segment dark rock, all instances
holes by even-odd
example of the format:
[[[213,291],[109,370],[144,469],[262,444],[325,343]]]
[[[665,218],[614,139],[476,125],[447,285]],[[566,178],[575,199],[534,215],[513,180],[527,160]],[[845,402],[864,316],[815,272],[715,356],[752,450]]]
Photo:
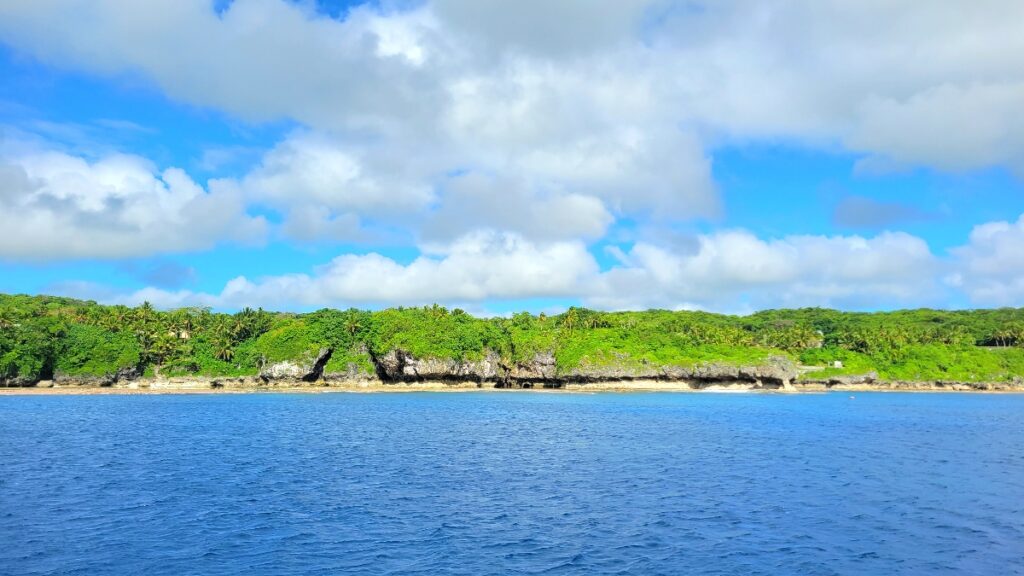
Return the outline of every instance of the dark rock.
[[[113,373],[93,376],[85,375],[70,375],[57,372],[54,376],[53,381],[56,386],[106,387],[110,387],[122,382],[126,382],[136,380],[142,376],[142,371],[137,367],[123,367]]]

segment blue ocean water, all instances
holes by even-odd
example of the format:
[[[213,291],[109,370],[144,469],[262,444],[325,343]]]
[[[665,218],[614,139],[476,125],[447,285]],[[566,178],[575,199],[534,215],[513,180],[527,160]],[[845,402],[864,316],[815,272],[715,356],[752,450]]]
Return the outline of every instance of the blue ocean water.
[[[48,396],[0,397],[0,573],[5,574],[672,574],[1024,574],[1024,395],[884,394],[763,395],[759,394],[573,394],[533,392],[412,394]]]

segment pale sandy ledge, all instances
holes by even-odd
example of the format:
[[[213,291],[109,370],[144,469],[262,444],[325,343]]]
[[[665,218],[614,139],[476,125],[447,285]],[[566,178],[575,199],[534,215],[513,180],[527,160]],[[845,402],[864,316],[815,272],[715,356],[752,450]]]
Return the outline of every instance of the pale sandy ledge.
[[[547,393],[636,392],[737,393],[799,394],[806,393],[845,392],[1024,393],[1024,388],[1015,383],[915,382],[876,382],[854,384],[798,381],[783,387],[764,387],[748,382],[723,382],[711,384],[697,381],[633,380],[618,380],[591,382],[561,382],[535,383],[525,386],[508,387],[496,382],[445,381],[385,382],[379,380],[289,381],[264,382],[250,378],[228,379],[182,378],[178,379],[142,379],[105,386],[69,384],[56,384],[44,381],[34,386],[0,388],[0,395],[99,395],[168,394],[343,393],[470,392],[520,393],[525,392]]]

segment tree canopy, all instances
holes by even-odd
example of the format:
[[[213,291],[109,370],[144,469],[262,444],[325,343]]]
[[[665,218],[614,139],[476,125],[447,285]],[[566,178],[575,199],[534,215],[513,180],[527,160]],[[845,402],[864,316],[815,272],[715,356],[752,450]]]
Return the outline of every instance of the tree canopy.
[[[876,371],[884,378],[911,379],[1001,380],[1024,375],[1024,309],[948,311],[926,309],[871,313],[858,313],[816,308],[765,311],[745,316],[679,311],[604,312],[575,307],[557,315],[520,313],[501,318],[481,318],[437,305],[375,311],[326,309],[304,314],[277,313],[247,308],[229,315],[198,307],[161,311],[146,303],[134,308],[48,296],[0,295],[0,381],[51,379],[55,375],[98,376],[129,368],[148,374],[226,376],[255,375],[268,363],[297,358],[327,346],[334,350],[327,371],[372,373],[371,357],[399,349],[415,356],[458,360],[477,359],[491,351],[510,365],[543,354],[555,355],[557,368],[563,372],[585,365],[619,364],[693,365],[705,362],[757,363],[772,355],[785,355],[802,364],[826,367],[819,375]]]

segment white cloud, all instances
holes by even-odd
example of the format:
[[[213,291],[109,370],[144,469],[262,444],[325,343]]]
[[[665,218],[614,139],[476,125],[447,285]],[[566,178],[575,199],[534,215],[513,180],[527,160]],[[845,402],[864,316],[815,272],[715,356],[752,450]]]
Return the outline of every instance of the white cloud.
[[[431,4],[440,21],[460,36],[469,47],[495,57],[506,51],[519,52],[535,56],[556,57],[576,56],[624,42],[633,42],[652,6],[665,3],[648,0],[562,0],[554,3],[543,0],[520,0],[514,3],[472,0],[438,0]]]
[[[315,274],[235,281],[220,294],[162,293],[172,300],[347,303],[574,296],[601,307],[825,304],[858,306],[884,302],[928,303],[941,265],[920,239],[907,235],[759,238],[737,231],[700,236],[691,252],[647,240],[619,253],[625,264],[599,275],[584,243],[604,236],[616,218],[631,218],[643,227],[721,214],[710,152],[723,142],[765,140],[844,148],[867,155],[863,166],[929,166],[948,171],[1000,166],[1024,169],[1024,123],[1021,119],[1024,3],[1010,1],[957,2],[792,0],[788,2],[629,0],[500,3],[475,0],[434,0],[404,11],[358,6],[342,22],[317,14],[306,1],[236,0],[218,16],[207,0],[156,0],[142,4],[112,0],[16,0],[0,4],[0,41],[55,65],[105,75],[138,75],[154,83],[172,98],[253,120],[291,119],[303,126],[265,154],[247,175],[202,186],[178,169],[159,171],[138,156],[111,154],[90,160],[56,152],[22,155],[0,164],[0,223],[8,233],[0,242],[0,255],[21,258],[118,257],[206,248],[223,239],[258,240],[266,224],[244,214],[250,202],[268,206],[284,215],[281,232],[293,239],[364,241],[381,222],[419,240],[426,255],[407,265],[376,255],[343,255]],[[979,302],[1011,302],[1022,293],[1013,249],[1021,223],[982,225],[955,257],[963,262],[958,282]]]
[[[421,209],[431,202],[433,194],[429,185],[401,178],[405,167],[396,164],[390,171],[383,166],[372,167],[372,162],[385,163],[388,159],[376,158],[349,148],[322,135],[301,133],[287,138],[265,154],[259,164],[241,180],[240,184],[250,198],[281,205],[300,203],[310,203],[336,210],[351,210],[372,214]]]
[[[965,170],[986,165],[1006,165],[1024,175],[1024,119],[1016,112],[1024,100],[1024,77],[1019,82],[960,86],[942,85],[919,92],[904,100],[868,98],[861,108],[862,120],[849,140],[855,148],[871,151],[873,155],[907,164],[933,165],[952,170]]]
[[[415,97],[426,93],[413,70],[431,58],[420,38],[431,34],[430,15],[422,11],[381,16],[365,6],[353,9],[343,23],[316,14],[308,4],[271,0],[237,0],[220,14],[215,13],[211,2],[204,0],[159,0],[142,4],[108,0],[31,0],[0,4],[0,37],[59,66],[71,66],[102,74],[142,71],[172,97],[197,104],[217,107],[256,120],[290,117],[312,126],[390,125],[393,111],[406,106],[415,113]]]
[[[559,239],[579,239],[592,240],[602,237],[614,218],[599,199],[585,195],[533,188],[521,179],[469,173],[450,179],[444,187],[441,204],[435,212],[424,219],[424,236],[427,241],[449,241],[465,233],[466,228],[483,228],[513,231],[532,239],[546,240]]]
[[[1022,96],[1024,36],[1018,32],[1024,5],[1007,0],[977,3],[855,2],[808,0],[769,4],[747,0],[699,3],[664,0],[521,2],[511,5],[473,0],[435,0],[404,10],[359,5],[338,21],[317,13],[309,4],[270,0],[235,0],[218,16],[206,0],[162,0],[139,5],[111,0],[35,0],[0,4],[0,40],[50,62],[102,74],[136,73],[155,81],[170,97],[256,120],[291,118],[311,131],[294,135],[269,153],[248,184],[265,198],[328,207],[330,220],[351,213],[361,217],[390,204],[397,208],[423,206],[445,175],[465,169],[528,182],[527,188],[597,198],[613,215],[676,220],[716,216],[720,209],[707,149],[726,139],[784,139],[841,145],[870,156],[874,165],[927,165],[955,171],[999,164],[1024,168],[1024,128],[1016,107]]]
[[[745,231],[726,231],[700,237],[695,251],[681,253],[648,243],[638,243],[627,253],[619,253],[624,263],[602,275],[601,281],[585,300],[588,304],[601,308],[698,308],[733,311],[774,307],[813,306],[875,307],[896,302],[921,305],[933,299],[939,264],[923,240],[903,233],[886,233],[870,238],[855,236],[792,236],[779,239],[763,240]]]
[[[956,263],[955,272],[947,279],[950,284],[963,291],[978,305],[1019,306],[1024,298],[1024,241],[1024,214],[1015,222],[991,222],[976,226],[972,231],[967,244],[952,250]]]
[[[332,213],[326,206],[309,204],[300,204],[287,211],[287,215],[282,225],[282,231],[286,237],[301,241],[333,240],[338,241],[356,242],[365,240],[372,236],[364,228],[359,217],[352,213]]]
[[[456,150],[473,150],[472,163],[536,182],[554,183],[570,192],[598,196],[617,213],[651,215],[679,219],[717,215],[719,198],[711,177],[711,164],[694,132],[677,125],[685,110],[673,110],[674,103],[663,93],[654,54],[643,49],[618,51],[564,65],[518,57],[511,58],[479,75],[464,75],[448,85],[452,99],[441,124]]]
[[[94,258],[117,258],[206,249],[221,241],[258,242],[264,238],[266,225],[263,219],[247,216],[242,197],[229,186],[223,186],[214,180],[206,191],[178,168],[170,168],[160,172],[144,159],[131,155],[110,155],[91,162],[79,157],[52,150],[27,151],[0,153],[0,258],[15,260]]]
[[[445,246],[432,246],[432,254],[424,254],[406,265],[376,253],[361,255],[343,255],[320,267],[312,274],[289,274],[252,280],[241,276],[227,283],[219,294],[205,294],[186,291],[166,291],[150,288],[112,299],[116,301],[135,303],[145,300],[164,307],[187,305],[207,305],[221,307],[261,306],[293,308],[297,306],[339,306],[381,304],[417,305],[438,302],[478,302],[491,299],[516,299],[538,297],[572,297],[583,281],[597,273],[597,265],[582,243],[573,241],[536,244],[516,235],[491,232],[476,232]]]
[[[630,134],[671,133],[682,125],[699,129],[705,137],[786,138],[832,142],[904,163],[960,169],[1008,162],[1020,166],[1024,148],[1016,107],[1024,77],[1017,54],[1024,53],[1023,4],[1011,0],[924,5],[917,1],[859,2],[804,0],[776,4],[739,0],[700,3],[659,0],[530,2],[506,3],[471,0],[435,0],[405,11],[356,6],[342,22],[316,13],[309,5],[278,0],[236,0],[218,16],[206,0],[165,0],[135,4],[109,0],[37,0],[5,2],[0,8],[0,39],[50,62],[103,74],[142,73],[173,97],[255,119],[292,118],[316,130],[365,130],[426,148],[430,143],[452,148],[445,159],[466,163],[536,147],[542,157],[564,147],[570,166],[574,155],[593,155],[597,143],[628,144]],[[640,148],[639,166],[669,168],[664,155]],[[686,196],[699,180],[687,180],[674,191]],[[692,156],[684,143],[672,157]],[[482,137],[467,147],[462,135]]]
[[[1015,111],[1024,75],[1018,54],[1024,51],[1024,39],[1017,24],[1024,16],[1024,4],[1010,0],[964,3],[943,1],[926,5],[912,0],[855,2],[807,0],[779,3],[738,0],[712,3],[665,21],[675,35],[664,42],[677,52],[673,61],[681,94],[686,94],[696,121],[741,139],[783,137],[818,143],[840,142],[848,149],[883,156],[898,164],[931,166],[944,170],[961,170],[1005,163],[1020,165],[1024,157],[1022,127]],[[958,138],[962,130],[967,144]]]
[[[396,222],[408,222],[411,216],[428,209],[436,199],[427,175],[417,161],[402,159],[401,151],[348,146],[334,138],[319,133],[299,132],[290,135],[265,154],[256,166],[236,182],[240,191],[249,201],[269,206],[286,216],[281,231],[290,238],[301,241],[313,241],[325,239],[353,241],[368,240],[380,236],[364,229],[364,218]]]
[[[898,302],[914,305],[927,304],[939,296],[937,278],[944,268],[921,239],[902,233],[885,233],[871,238],[803,236],[764,240],[742,230],[699,236],[694,252],[681,252],[649,243],[638,243],[628,252],[618,252],[621,264],[603,272],[582,243],[573,241],[532,242],[516,235],[479,231],[448,244],[423,246],[421,256],[406,264],[378,254],[340,256],[309,274],[290,274],[251,280],[242,276],[231,281],[217,294],[149,289],[108,300],[135,303],[146,300],[165,307],[193,304],[232,308],[244,306],[295,307],[382,305],[418,305],[436,302],[463,304],[536,298],[580,299],[586,305],[603,309],[696,308],[733,312],[780,306],[836,306],[865,308],[882,307]]]

